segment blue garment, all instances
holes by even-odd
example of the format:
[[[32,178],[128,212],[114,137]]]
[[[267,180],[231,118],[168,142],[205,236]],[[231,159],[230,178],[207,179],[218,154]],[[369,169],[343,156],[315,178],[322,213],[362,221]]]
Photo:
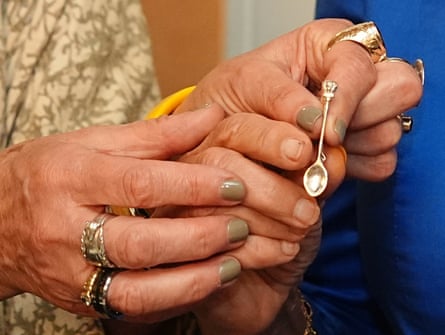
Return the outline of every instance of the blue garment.
[[[374,21],[382,32],[389,56],[400,57],[413,61],[417,58],[423,58],[425,65],[425,79],[424,94],[420,105],[408,113],[414,117],[414,127],[411,133],[404,135],[399,146],[399,160],[396,172],[390,179],[382,183],[346,182],[328,202],[325,210],[324,233],[320,254],[307,273],[303,289],[315,310],[314,321],[320,335],[341,334],[414,334],[418,335],[441,334],[445,328],[445,195],[445,141],[442,103],[444,94],[442,82],[445,78],[445,38],[442,31],[445,19],[445,3],[437,1],[405,0],[319,0],[317,6],[317,17],[345,17],[355,22]]]

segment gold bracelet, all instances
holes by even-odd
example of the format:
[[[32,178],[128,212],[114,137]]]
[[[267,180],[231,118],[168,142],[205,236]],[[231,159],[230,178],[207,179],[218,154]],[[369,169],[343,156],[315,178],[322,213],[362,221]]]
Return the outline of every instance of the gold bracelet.
[[[301,292],[300,291],[300,296],[301,306],[302,312],[306,321],[305,332],[304,330],[304,335],[317,335],[317,333],[314,329],[312,325],[312,320],[313,312],[311,306],[308,301],[304,298]]]
[[[144,119],[154,119],[164,115],[167,115],[175,111],[176,108],[192,93],[196,86],[191,86],[180,90],[170,95],[165,98],[157,105],[153,109],[147,113]]]

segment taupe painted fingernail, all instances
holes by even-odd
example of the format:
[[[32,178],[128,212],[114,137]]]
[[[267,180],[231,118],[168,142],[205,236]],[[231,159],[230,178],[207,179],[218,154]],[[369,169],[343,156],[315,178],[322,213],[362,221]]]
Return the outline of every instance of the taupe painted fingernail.
[[[319,108],[311,106],[307,106],[305,107],[304,107],[298,112],[297,117],[297,124],[302,128],[308,131],[312,131],[315,123],[322,115],[322,110]]]
[[[299,158],[303,148],[304,143],[298,140],[292,139],[287,139],[282,142],[281,146],[281,150],[284,157],[290,160],[295,161]]]
[[[221,195],[223,199],[233,201],[239,201],[244,199],[245,195],[245,188],[243,183],[239,181],[233,180],[227,180],[222,184],[220,188],[221,192]]]
[[[307,199],[301,198],[303,199],[298,200],[294,208],[293,216],[303,223],[310,225],[311,224],[315,223],[316,219],[319,215],[320,214],[320,210],[318,206],[313,202]]]
[[[232,258],[224,261],[220,266],[219,272],[220,278],[220,282],[222,285],[227,283],[237,278],[241,272],[241,265],[238,260]]]
[[[339,138],[341,143],[343,142],[346,133],[347,127],[345,121],[341,120],[342,119],[337,119],[335,123],[334,130],[337,134]]]
[[[247,224],[244,220],[237,218],[235,218],[230,221],[227,227],[228,234],[228,238],[230,243],[234,243],[245,240],[248,237],[249,233],[249,228]]]

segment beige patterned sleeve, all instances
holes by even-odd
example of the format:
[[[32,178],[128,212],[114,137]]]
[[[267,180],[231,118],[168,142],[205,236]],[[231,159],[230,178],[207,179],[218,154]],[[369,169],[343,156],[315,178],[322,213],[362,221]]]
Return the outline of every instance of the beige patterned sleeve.
[[[138,0],[40,0],[28,1],[2,0],[0,8],[0,110],[0,148],[28,139],[76,129],[95,124],[115,124],[127,122],[141,118],[159,99],[159,90],[155,79],[150,45],[145,19]],[[80,317],[64,311],[30,294],[23,294],[0,303],[0,335],[72,335],[76,334],[103,335],[103,330],[98,320]]]

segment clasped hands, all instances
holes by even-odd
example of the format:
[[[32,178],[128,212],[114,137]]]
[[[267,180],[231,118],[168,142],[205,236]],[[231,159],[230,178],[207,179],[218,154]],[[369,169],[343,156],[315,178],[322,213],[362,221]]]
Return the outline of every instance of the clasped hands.
[[[4,247],[2,253],[1,293],[3,298],[25,291],[36,294],[69,311],[92,316],[97,315],[79,300],[80,287],[93,270],[79,252],[79,242],[84,223],[103,211],[106,204],[131,207],[157,208],[152,219],[118,217],[110,221],[104,228],[108,257],[119,267],[130,269],[115,276],[109,290],[108,302],[112,308],[125,314],[128,321],[158,322],[190,310],[194,312],[204,333],[219,334],[246,334],[261,332],[272,322],[292,287],[297,284],[316,253],[320,234],[320,209],[316,200],[309,197],[301,186],[302,173],[314,158],[313,140],[318,137],[320,124],[319,84],[326,78],[337,81],[339,89],[331,108],[326,135],[326,164],[331,181],[323,198],[333,192],[345,176],[377,181],[393,173],[396,163],[396,147],[402,132],[397,116],[419,103],[422,87],[415,71],[407,64],[394,62],[373,64],[366,52],[353,42],[342,42],[328,51],[326,47],[332,35],[352,24],[341,20],[319,20],[289,33],[253,51],[221,64],[201,81],[194,92],[178,109],[179,115],[121,126],[96,127],[31,141],[12,147],[2,154],[2,194],[9,197],[1,203],[2,239],[15,242]],[[228,237],[228,226],[234,218],[246,221],[250,234],[233,242]],[[242,270],[236,281],[221,281],[222,264],[229,259],[240,263]],[[239,199],[221,197],[221,187],[228,180],[243,185],[245,192]],[[178,157],[178,162],[162,161],[173,156]],[[340,146],[346,148],[347,158]]]

